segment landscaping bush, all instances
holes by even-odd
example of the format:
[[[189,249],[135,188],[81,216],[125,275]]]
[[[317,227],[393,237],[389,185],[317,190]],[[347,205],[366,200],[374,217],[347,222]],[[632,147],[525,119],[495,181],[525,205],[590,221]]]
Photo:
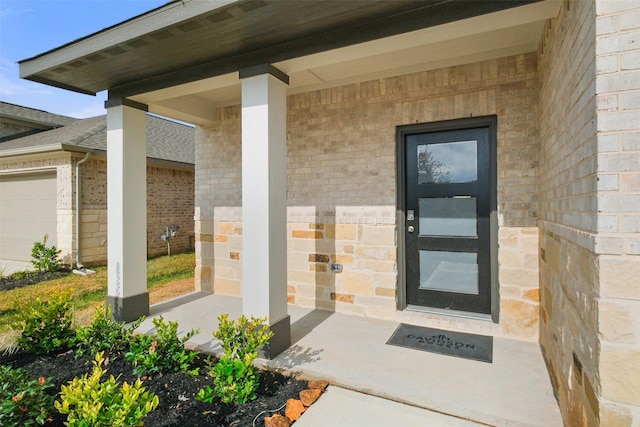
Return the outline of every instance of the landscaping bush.
[[[72,326],[72,294],[68,291],[58,291],[54,289],[49,293],[45,299],[37,298],[28,304],[18,307],[18,322],[14,325],[17,330],[21,331],[17,341],[20,348],[39,354],[47,354],[66,350],[74,346],[75,340],[75,333]]]
[[[253,361],[257,358],[259,349],[268,344],[273,334],[264,324],[267,318],[252,318],[248,319],[243,315],[235,322],[230,321],[227,314],[222,314],[218,317],[219,325],[219,330],[213,333],[214,337],[219,340],[224,351],[224,355],[209,373],[214,379],[214,387],[208,386],[198,392],[197,399],[206,402],[212,402],[217,395],[224,403],[244,403],[255,399],[259,381],[259,369],[253,365]]]
[[[163,373],[183,372],[197,374],[198,369],[192,370],[191,366],[197,354],[184,349],[184,343],[200,330],[192,330],[181,338],[177,335],[178,322],[174,321],[165,322],[162,316],[152,320],[156,332],[152,335],[136,335],[131,341],[129,350],[124,358],[134,364],[136,373],[140,376],[147,374],[151,375]]]
[[[61,266],[58,256],[61,251],[57,249],[54,245],[50,246],[46,246],[49,235],[45,234],[42,242],[35,242],[32,251],[32,260],[31,262],[39,272],[50,272],[57,271]]]
[[[103,427],[144,426],[143,421],[147,414],[158,406],[159,401],[156,395],[145,390],[139,378],[132,386],[125,382],[119,388],[118,379],[111,375],[105,382],[99,382],[105,371],[102,366],[104,362],[103,352],[99,352],[95,358],[93,371],[90,376],[86,374],[79,378],[75,378],[67,385],[61,387],[61,400],[54,403],[57,410],[63,414],[67,414],[67,420],[66,425],[70,427]]]
[[[115,321],[111,316],[111,307],[106,307],[101,303],[96,309],[93,316],[92,321],[89,325],[78,328],[76,334],[77,342],[76,357],[80,357],[87,352],[93,356],[104,350],[109,355],[125,351],[129,348],[133,333],[144,319],[144,316],[140,318],[129,327],[125,329],[125,322],[120,323]]]
[[[54,397],[46,392],[45,389],[51,387],[50,380],[42,377],[37,380],[31,379],[25,370],[19,368],[15,369],[8,366],[0,366],[0,425],[7,427],[39,425],[43,425],[54,406]]]

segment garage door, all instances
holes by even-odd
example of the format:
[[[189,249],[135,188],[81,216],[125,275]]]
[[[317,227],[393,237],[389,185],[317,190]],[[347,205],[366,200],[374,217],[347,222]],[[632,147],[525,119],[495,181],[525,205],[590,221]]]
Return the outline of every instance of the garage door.
[[[41,241],[45,234],[50,235],[46,245],[57,245],[56,227],[57,217],[56,197],[57,191],[55,172],[35,174],[0,176],[0,268],[6,274],[32,267],[31,262],[31,252],[34,242]]]

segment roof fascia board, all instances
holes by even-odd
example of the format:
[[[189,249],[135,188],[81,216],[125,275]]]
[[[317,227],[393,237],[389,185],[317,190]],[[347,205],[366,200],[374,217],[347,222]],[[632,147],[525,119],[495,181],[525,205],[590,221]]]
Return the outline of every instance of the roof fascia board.
[[[0,112],[0,119],[5,122],[18,125],[28,125],[32,127],[36,127],[41,130],[46,130],[51,129],[57,127],[61,126],[51,122],[46,122],[41,120],[33,119],[28,118],[15,115],[7,114]]]
[[[0,151],[0,157],[9,157],[33,154],[45,153],[57,151],[63,151],[81,153],[85,153],[89,152],[93,153],[97,151],[104,151],[85,147],[60,143],[51,144],[29,147],[17,148]]]
[[[178,169],[191,170],[195,170],[195,165],[193,164],[176,161],[166,160],[149,157],[147,159],[147,164],[149,165],[169,168]]]
[[[15,149],[0,151],[0,158],[5,158],[21,156],[34,155],[49,153],[57,151],[64,152],[79,153],[83,154],[89,152],[99,157],[106,157],[106,150],[97,149],[93,149],[64,144],[56,144],[58,143],[41,146]],[[177,161],[167,160],[147,157],[147,164],[157,166],[182,169],[187,170],[194,170],[196,165]]]
[[[161,29],[166,27],[225,6],[238,0],[219,0],[215,2],[194,0],[175,0],[165,5],[120,23],[30,58],[19,61],[21,78],[38,81],[28,77],[35,74],[76,59]],[[51,85],[52,82],[39,82]]]
[[[74,86],[65,84],[52,80],[33,75],[22,77],[22,64],[20,67],[20,77],[25,79],[31,81],[62,89],[68,90],[82,94],[95,96],[97,92],[90,91]]]
[[[56,143],[33,147],[18,148],[0,151],[0,157],[11,157],[24,155],[44,153],[52,152],[57,151],[63,151],[63,144]]]

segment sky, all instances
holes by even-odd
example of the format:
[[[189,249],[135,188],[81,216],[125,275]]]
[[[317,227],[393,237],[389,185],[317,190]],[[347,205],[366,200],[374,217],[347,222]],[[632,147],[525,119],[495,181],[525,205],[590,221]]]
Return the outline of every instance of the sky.
[[[0,101],[2,101],[72,117],[83,118],[106,114],[104,103],[107,95],[105,91],[94,96],[81,94],[26,80],[20,79],[18,61],[30,58],[148,11],[165,4],[169,0],[0,0]]]

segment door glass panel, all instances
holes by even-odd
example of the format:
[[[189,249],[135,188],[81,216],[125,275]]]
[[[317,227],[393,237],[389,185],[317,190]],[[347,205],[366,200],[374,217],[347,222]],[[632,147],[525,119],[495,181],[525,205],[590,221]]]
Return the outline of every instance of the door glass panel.
[[[446,198],[419,198],[419,234],[422,236],[442,236],[477,237],[477,222],[476,197],[448,197]]]
[[[467,141],[417,145],[418,167],[418,184],[432,184],[461,183],[472,182],[477,180],[477,141]]]
[[[478,286],[478,266],[476,253],[419,250],[420,268],[420,284],[419,288],[422,290],[432,290],[466,294],[478,295],[479,291]]]

